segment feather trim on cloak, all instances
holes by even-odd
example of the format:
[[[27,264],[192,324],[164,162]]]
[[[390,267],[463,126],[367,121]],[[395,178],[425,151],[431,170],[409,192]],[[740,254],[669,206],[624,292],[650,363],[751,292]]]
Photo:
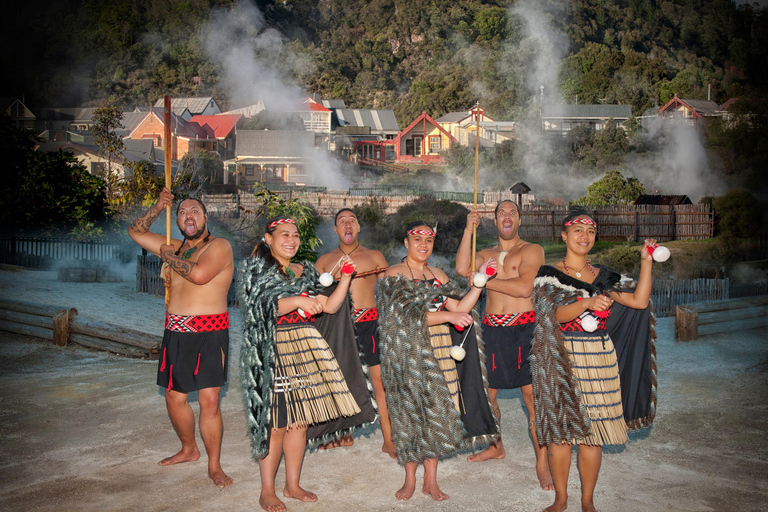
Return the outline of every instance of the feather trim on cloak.
[[[240,360],[240,373],[247,428],[251,439],[253,457],[258,460],[264,458],[268,453],[275,365],[275,342],[277,311],[277,303],[279,299],[298,295],[305,291],[321,292],[323,288],[318,282],[318,272],[312,263],[302,262],[303,270],[302,275],[295,279],[288,279],[277,271],[276,267],[267,264],[263,258],[247,258],[239,270],[238,280],[238,292],[243,318],[243,333]],[[331,441],[337,433],[330,432],[317,439],[308,439],[308,445]],[[347,429],[345,433],[350,433],[357,427]]]
[[[551,266],[542,266],[534,283],[532,298],[537,319],[530,359],[536,415],[536,428],[540,444],[569,443],[589,435],[590,420],[584,407],[581,403],[581,394],[574,378],[571,363],[557,316],[557,307],[597,294],[616,290],[622,276],[612,269],[595,265],[600,271],[593,284],[585,283],[569,276]],[[629,328],[623,332],[617,329],[608,329],[614,343],[630,345],[636,343],[640,350],[650,353],[649,363],[642,369],[629,376],[622,368],[633,355],[619,359],[623,390],[631,384],[624,379],[643,380],[649,383],[648,388],[639,394],[649,396],[648,416],[640,418],[629,418],[625,412],[625,420],[630,430],[650,425],[656,410],[656,377],[655,320],[650,307],[646,310],[634,310],[614,302],[615,313],[621,312],[626,318],[613,323],[642,323],[643,314],[649,315],[645,320],[649,325],[649,336],[644,345],[642,340],[621,339],[627,337],[643,338]]]
[[[399,463],[418,462],[432,458],[442,459],[454,455],[461,450],[471,448],[476,449],[498,439],[498,427],[492,413],[487,391],[488,387],[482,341],[479,335],[480,331],[479,316],[473,311],[475,335],[473,344],[464,344],[478,353],[478,357],[467,358],[479,367],[475,375],[475,390],[481,386],[482,403],[474,404],[481,406],[488,423],[481,431],[469,436],[460,414],[456,409],[433,351],[426,316],[429,304],[436,298],[444,294],[461,292],[460,288],[451,282],[438,288],[411,281],[402,276],[384,278],[379,283],[379,302],[381,333],[382,376],[386,390],[393,436]]]

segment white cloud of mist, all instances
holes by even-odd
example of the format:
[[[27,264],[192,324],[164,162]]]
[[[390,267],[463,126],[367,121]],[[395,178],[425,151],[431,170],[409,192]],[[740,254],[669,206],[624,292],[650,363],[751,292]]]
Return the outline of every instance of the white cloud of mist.
[[[649,118],[643,120],[643,129],[639,135],[644,144],[651,147],[652,151],[631,155],[627,158],[623,167],[626,175],[635,177],[645,185],[647,193],[674,194],[686,194],[694,203],[706,195],[720,195],[728,190],[726,183],[710,170],[708,159],[699,131],[685,125],[682,119]]]

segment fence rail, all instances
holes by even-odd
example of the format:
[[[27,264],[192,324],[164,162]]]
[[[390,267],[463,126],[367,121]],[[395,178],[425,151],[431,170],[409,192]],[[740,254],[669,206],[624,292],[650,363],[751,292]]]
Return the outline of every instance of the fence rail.
[[[656,315],[660,317],[672,315],[676,306],[695,302],[726,299],[730,297],[730,290],[729,279],[689,279],[669,281],[665,280],[654,280],[651,297]]]
[[[622,205],[598,207],[590,210],[598,225],[598,239],[606,241],[640,241],[646,238],[655,238],[659,241],[708,239],[713,236],[713,212],[708,204],[674,205]],[[392,186],[348,189],[348,191],[329,190],[322,192],[297,189],[278,192],[282,199],[297,198],[315,208],[321,216],[332,217],[340,208],[349,208],[361,205],[372,196],[382,199],[387,213],[393,213],[401,206],[421,197],[429,197],[454,201],[469,207],[473,204],[473,192],[428,191],[411,188]],[[520,234],[522,238],[533,241],[556,240],[560,238],[561,222],[567,211],[566,207],[525,204],[522,208]],[[239,207],[253,211],[259,206],[253,194],[204,196],[212,216],[219,217],[238,216]],[[516,200],[517,196],[509,192],[478,192],[478,209],[486,214],[493,211],[499,200],[506,199]]]
[[[30,268],[50,268],[56,261],[67,260],[75,260],[105,262],[111,262],[119,259],[121,249],[120,244],[89,241],[74,241],[62,238],[22,237],[12,236],[0,237],[0,263],[24,266]]]

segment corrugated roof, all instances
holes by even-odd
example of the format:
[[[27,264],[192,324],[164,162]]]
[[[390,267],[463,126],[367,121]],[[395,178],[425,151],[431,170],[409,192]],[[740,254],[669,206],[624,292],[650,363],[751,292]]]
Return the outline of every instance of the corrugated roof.
[[[323,106],[329,109],[343,109],[347,108],[343,99],[335,99],[331,100],[322,100],[321,102]]]
[[[373,131],[378,131],[399,132],[399,126],[392,110],[356,109],[336,109],[335,112],[341,124],[347,126],[354,126],[359,127],[366,126],[370,127]]]
[[[716,102],[709,100],[690,99],[680,98],[681,100],[692,108],[696,110],[700,115],[705,116],[711,116],[715,115],[720,110],[719,106]]]
[[[292,157],[306,156],[315,146],[315,133],[306,131],[270,130],[239,130],[237,135],[235,155],[239,157],[255,156]]]
[[[577,119],[606,119],[612,117],[615,119],[629,119],[631,116],[631,106],[627,105],[579,105],[566,104],[562,105],[548,105],[542,107],[542,119],[562,119],[566,118]]]
[[[457,123],[466,118],[471,116],[472,114],[466,111],[462,112],[454,112],[446,114],[436,120],[436,122],[441,123]]]
[[[202,114],[211,102],[216,100],[212,97],[188,97],[186,98],[171,98],[171,105],[172,111],[176,112],[179,108],[179,116],[183,109],[185,108],[189,110],[192,115]],[[160,98],[154,105],[154,107],[164,107],[164,99]]]

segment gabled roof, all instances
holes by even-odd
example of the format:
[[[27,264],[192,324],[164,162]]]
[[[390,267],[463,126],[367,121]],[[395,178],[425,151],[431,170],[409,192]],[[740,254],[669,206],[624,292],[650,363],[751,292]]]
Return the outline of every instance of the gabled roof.
[[[208,139],[209,137],[205,129],[196,123],[188,122],[181,117],[171,113],[171,129],[173,136],[192,139]],[[149,113],[144,114],[144,119],[152,115],[159,120],[160,125],[159,134],[164,127],[164,115],[163,108],[153,107]],[[138,128],[138,124],[131,133]]]
[[[177,115],[181,115],[184,108],[188,109],[191,114],[194,115],[202,114],[211,103],[216,104],[214,97],[187,97],[185,98],[171,98],[171,108],[174,113],[176,113],[177,109],[181,109]],[[164,108],[164,98],[160,98],[154,105],[154,107]]]
[[[341,126],[350,126],[361,127],[366,126],[376,131],[384,131],[399,132],[399,126],[392,110],[354,109],[339,108],[335,110],[336,114]]]
[[[640,194],[633,204],[638,205],[675,205],[692,204],[692,202],[687,195],[670,195],[648,194]]]
[[[26,107],[22,101],[14,97],[0,97],[0,112],[8,114],[12,118],[36,118],[35,114],[30,109]]]
[[[347,108],[343,99],[335,99],[331,100],[322,100],[321,102],[323,106],[329,109],[345,109]]]
[[[121,125],[126,132],[126,135],[133,131],[147,116],[147,112],[133,111],[128,112],[123,112],[123,118],[121,122]]]
[[[238,122],[243,116],[239,114],[218,114],[216,115],[198,115],[194,116],[190,119],[190,123],[195,123],[202,127],[207,133],[209,138],[223,139],[229,136],[235,128]]]
[[[631,105],[584,105],[564,104],[562,105],[546,105],[542,107],[542,119],[605,119],[612,118],[620,120],[625,120],[631,117]]]
[[[735,104],[740,101],[740,98],[734,97],[729,99],[724,103],[720,106],[720,110],[723,111],[728,111]]]
[[[85,108],[76,107],[74,108],[43,108],[35,109],[35,113],[38,119],[43,120],[59,120],[64,121],[68,120],[74,122],[91,122],[93,119],[93,112],[97,109],[93,107]]]
[[[306,156],[310,150],[314,150],[315,138],[315,133],[307,131],[267,130],[238,130],[235,153],[236,157],[259,156],[273,156],[296,157]]]
[[[332,112],[321,104],[310,98],[306,98],[305,100],[301,102],[296,106],[295,111],[300,112],[304,111],[321,112]]]
[[[713,101],[709,100],[686,99],[680,98],[675,94],[673,98],[666,104],[659,109],[659,114],[663,114],[665,112],[676,110],[681,106],[692,112],[694,118],[695,117],[700,118],[704,116],[715,116],[719,114],[720,108],[718,104]]]
[[[439,123],[460,123],[465,120],[470,119],[474,122],[477,111],[480,114],[481,122],[486,121],[494,121],[485,115],[485,110],[481,107],[475,106],[466,111],[448,113],[444,115],[436,120]]]
[[[396,138],[398,140],[402,138],[402,136],[412,130],[420,122],[425,121],[431,124],[435,127],[442,133],[448,137],[451,143],[458,144],[459,141],[448,132],[441,126],[430,116],[426,112],[422,112],[422,114],[415,119],[410,125],[400,132]]]

